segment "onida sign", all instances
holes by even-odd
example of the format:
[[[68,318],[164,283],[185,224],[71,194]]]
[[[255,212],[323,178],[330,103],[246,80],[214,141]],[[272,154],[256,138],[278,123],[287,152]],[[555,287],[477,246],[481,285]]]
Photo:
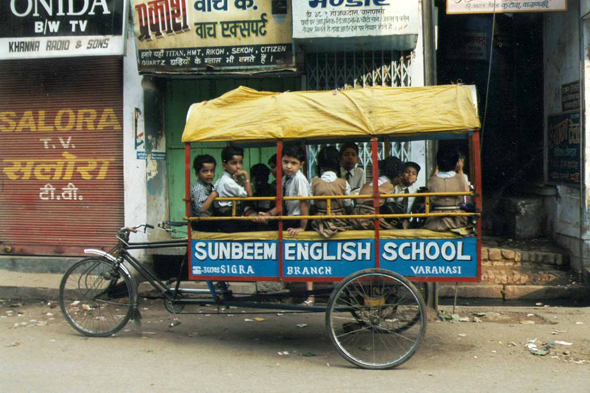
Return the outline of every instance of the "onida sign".
[[[0,3],[0,59],[9,59],[114,55],[122,55],[124,47],[124,18],[127,2],[123,0],[5,0]]]

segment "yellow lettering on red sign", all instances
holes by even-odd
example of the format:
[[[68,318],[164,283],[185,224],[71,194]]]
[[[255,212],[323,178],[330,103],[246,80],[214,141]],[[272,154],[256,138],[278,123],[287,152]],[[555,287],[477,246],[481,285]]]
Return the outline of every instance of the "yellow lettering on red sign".
[[[58,111],[54,118],[45,111],[27,111],[20,113],[8,111],[0,112],[0,132],[20,132],[27,131],[31,132],[74,131],[88,130],[92,131],[109,129],[116,130],[121,130],[121,125],[113,108],[107,108],[103,110],[86,109],[74,110],[69,108],[65,108]]]

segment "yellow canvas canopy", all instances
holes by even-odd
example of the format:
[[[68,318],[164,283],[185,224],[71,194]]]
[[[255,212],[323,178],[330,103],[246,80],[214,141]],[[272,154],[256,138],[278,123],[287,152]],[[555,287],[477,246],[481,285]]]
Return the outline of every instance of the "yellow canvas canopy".
[[[366,137],[384,135],[413,135],[464,131],[481,127],[476,107],[475,87],[462,85],[444,85],[440,86],[395,88],[379,87],[331,91],[311,91],[276,93],[272,92],[261,92],[245,87],[240,87],[217,98],[192,105],[187,116],[187,123],[183,133],[182,142],[259,141],[306,139],[324,139],[336,137]]]

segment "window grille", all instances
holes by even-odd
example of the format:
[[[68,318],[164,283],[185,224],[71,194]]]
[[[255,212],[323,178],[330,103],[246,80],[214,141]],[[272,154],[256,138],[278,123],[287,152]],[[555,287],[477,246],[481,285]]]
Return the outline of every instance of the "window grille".
[[[398,87],[411,86],[410,72],[412,52],[394,51],[369,51],[365,52],[315,53],[306,54],[306,63],[307,90],[326,90],[360,88],[376,86],[391,86]],[[359,146],[359,154],[360,164],[365,172],[365,181],[372,179],[371,142],[361,142]],[[317,154],[324,145],[308,145],[307,158],[307,172],[310,179],[316,176],[317,160]],[[411,156],[411,142],[391,142],[390,153],[404,161],[409,161]],[[384,143],[379,143],[378,158],[383,159],[385,154]],[[332,144],[338,148],[340,144]]]

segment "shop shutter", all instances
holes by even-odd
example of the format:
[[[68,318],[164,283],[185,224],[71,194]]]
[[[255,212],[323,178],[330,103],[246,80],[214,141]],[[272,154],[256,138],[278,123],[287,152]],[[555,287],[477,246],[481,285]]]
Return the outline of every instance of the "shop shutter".
[[[100,58],[50,59],[0,61],[0,254],[13,255],[81,255],[86,247],[108,249],[116,244],[115,233],[124,223],[123,174],[123,84],[122,57],[105,57]]]

